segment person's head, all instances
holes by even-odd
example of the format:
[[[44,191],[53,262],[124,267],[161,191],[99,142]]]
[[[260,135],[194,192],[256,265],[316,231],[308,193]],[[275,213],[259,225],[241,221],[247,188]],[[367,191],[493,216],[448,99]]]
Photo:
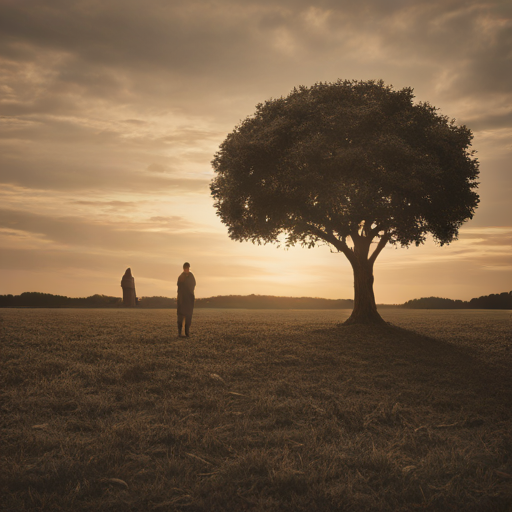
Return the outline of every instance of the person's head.
[[[183,265],[183,268],[184,272],[188,273],[190,269],[190,264],[187,262],[186,261]]]

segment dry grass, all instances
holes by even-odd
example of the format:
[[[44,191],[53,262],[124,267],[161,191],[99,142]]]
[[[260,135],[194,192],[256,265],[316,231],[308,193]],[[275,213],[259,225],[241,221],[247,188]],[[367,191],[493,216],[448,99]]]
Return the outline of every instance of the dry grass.
[[[2,431],[1,472],[2,510],[238,511],[247,510],[278,511],[380,510],[511,511],[512,498],[512,428],[511,315],[509,311],[421,311],[383,310],[383,315],[397,327],[369,328],[336,326],[349,315],[347,311],[296,311],[196,310],[191,340],[176,338],[174,312],[158,310],[1,310],[0,315],[2,358]]]

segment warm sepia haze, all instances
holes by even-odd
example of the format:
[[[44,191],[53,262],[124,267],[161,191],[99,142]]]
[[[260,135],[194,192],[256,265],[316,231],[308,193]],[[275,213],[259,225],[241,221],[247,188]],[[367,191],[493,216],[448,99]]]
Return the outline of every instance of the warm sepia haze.
[[[458,241],[440,248],[430,241],[423,246],[406,249],[386,247],[375,265],[375,290],[377,303],[400,303],[416,297],[437,296],[463,300],[510,290],[512,279],[512,172],[512,8],[509,1],[314,1],[136,1],[0,0],[0,248],[0,294],[34,291],[83,297],[97,293],[121,296],[120,280],[127,267],[132,267],[138,296],[176,296],[176,281],[184,261],[189,261],[197,281],[196,296],[251,294],[353,298],[352,267],[343,255],[331,253],[328,247],[281,249],[231,241],[215,213],[208,185],[213,176],[210,161],[227,134],[263,100],[288,94],[294,86],[341,79],[382,79],[396,89],[413,86],[417,101],[428,101],[445,114],[472,129],[480,163],[480,205],[474,218],[462,227]]]

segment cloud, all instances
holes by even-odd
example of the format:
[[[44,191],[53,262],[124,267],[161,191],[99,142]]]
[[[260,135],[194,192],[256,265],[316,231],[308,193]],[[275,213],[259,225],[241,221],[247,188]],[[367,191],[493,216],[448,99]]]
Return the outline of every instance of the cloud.
[[[512,252],[512,229],[504,230],[503,234],[485,233],[482,232],[478,233],[463,233],[460,237],[461,240],[470,240],[472,245],[476,246],[481,245],[490,249],[502,247],[508,247],[507,251]],[[508,262],[510,265],[510,257]]]
[[[91,206],[95,208],[101,209],[105,209],[109,211],[116,212],[128,212],[132,211],[138,207],[139,203],[134,201],[121,201],[117,200],[111,201],[87,200],[73,200],[72,204],[87,206]]]
[[[506,112],[488,115],[482,115],[470,121],[470,124],[473,130],[482,130],[495,129],[512,128],[512,110],[508,110],[510,111]]]
[[[163,165],[156,163],[151,163],[147,168],[148,171],[156,173],[165,173],[169,172],[168,168],[167,168]]]
[[[307,1],[248,1],[243,3],[226,0],[210,4],[192,1],[152,2],[150,8],[141,8],[140,1],[110,1],[100,8],[91,1],[30,3],[30,8],[23,2],[3,4],[1,49],[9,60],[36,70],[38,96],[30,103],[38,110],[48,100],[53,111],[72,97],[90,97],[149,105],[163,109],[185,108],[189,111],[217,113],[241,96],[255,97],[260,90],[269,92],[279,85],[282,94],[298,80],[316,81],[326,76],[313,76],[322,68],[342,78],[358,77],[344,75],[361,69],[361,60],[379,71],[397,63],[419,70],[435,71],[431,78],[456,83],[455,94],[502,91],[508,93],[506,86],[510,81],[510,26],[505,12],[496,5],[465,1],[408,3],[400,1],[316,2],[314,7]],[[21,102],[30,100],[29,90],[25,86],[20,93]],[[441,74],[446,69],[452,69],[452,77]],[[19,67],[11,73],[20,77]],[[305,64],[311,73],[304,74]]]
[[[83,248],[89,252],[102,251],[141,253],[164,253],[172,250],[177,241],[198,249],[205,245],[213,249],[223,237],[198,230],[194,233],[186,232],[193,225],[179,217],[167,217],[165,221],[151,220],[147,223],[124,223],[88,221],[76,216],[54,217],[47,215],[41,215],[25,211],[5,209],[0,209],[0,228],[33,234],[40,238],[58,245]],[[160,229],[154,230],[156,224]]]
[[[128,191],[140,193],[166,193],[170,196],[185,193],[207,193],[210,179],[192,178],[181,176],[169,176],[165,174],[150,174],[143,172],[129,161],[125,167],[123,158],[116,159],[117,150],[103,152],[89,153],[85,147],[78,147],[76,154],[52,152],[42,147],[40,151],[24,154],[23,148],[2,157],[0,168],[0,182],[27,188],[50,190],[87,191],[105,191],[110,190],[119,192]]]
[[[178,226],[189,228],[194,225],[193,224],[185,220],[181,217],[177,216],[166,216],[168,217],[160,216],[154,216],[150,218],[149,217],[149,221],[157,224],[174,228]]]
[[[142,128],[148,126],[148,116],[211,118],[228,127],[252,112],[256,103],[272,96],[286,94],[293,86],[340,78],[382,78],[400,87],[404,85],[415,87],[421,100],[472,101],[500,93],[506,103],[511,97],[512,66],[510,53],[512,26],[505,9],[496,4],[465,0],[421,2],[386,1],[376,0],[357,2],[318,1],[313,7],[309,1],[245,1],[221,0],[213,4],[195,1],[155,1],[146,9],[138,1],[114,0],[99,8],[95,2],[84,0],[71,3],[60,1],[40,3],[10,2],[0,6],[0,53],[4,54],[2,79],[11,95],[0,104],[3,115],[18,116],[41,114],[84,116],[117,109],[124,127]],[[160,142],[188,144],[195,137],[222,140],[224,132],[201,131],[193,121],[192,127],[161,137]],[[495,113],[490,112],[488,122],[492,124]],[[101,137],[112,135],[107,129]],[[458,117],[458,111],[447,114]]]

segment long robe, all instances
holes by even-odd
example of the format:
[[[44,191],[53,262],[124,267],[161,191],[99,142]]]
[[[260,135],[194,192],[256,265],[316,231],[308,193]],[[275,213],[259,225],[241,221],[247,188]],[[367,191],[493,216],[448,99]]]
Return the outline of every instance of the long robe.
[[[177,314],[187,317],[191,317],[193,313],[195,297],[194,292],[196,284],[195,278],[191,272],[183,272],[179,277],[177,283],[178,288],[177,299]]]
[[[124,307],[136,307],[136,295],[135,288],[134,279],[131,274],[131,270],[127,269],[121,281],[121,285],[123,290],[123,303]]]

